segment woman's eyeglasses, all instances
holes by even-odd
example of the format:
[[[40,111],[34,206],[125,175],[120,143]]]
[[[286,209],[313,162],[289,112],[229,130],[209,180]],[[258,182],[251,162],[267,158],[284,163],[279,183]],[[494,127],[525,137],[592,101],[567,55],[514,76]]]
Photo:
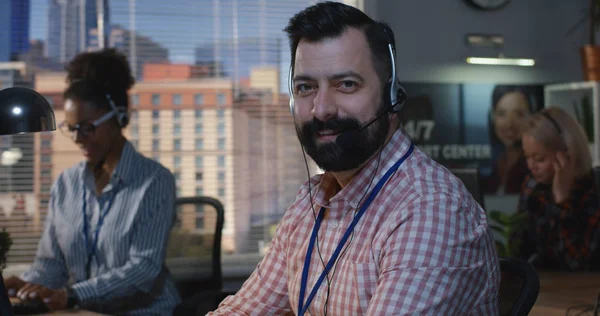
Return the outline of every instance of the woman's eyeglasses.
[[[69,137],[75,140],[79,136],[85,138],[93,135],[97,127],[110,119],[115,115],[114,111],[110,111],[98,119],[90,123],[80,123],[73,126],[68,124],[64,121],[60,123],[58,127],[64,135]]]

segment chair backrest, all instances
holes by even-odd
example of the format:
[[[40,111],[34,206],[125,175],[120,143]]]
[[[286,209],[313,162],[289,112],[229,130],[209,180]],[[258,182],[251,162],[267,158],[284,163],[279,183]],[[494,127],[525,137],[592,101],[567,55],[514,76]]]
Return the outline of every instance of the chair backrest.
[[[222,230],[224,225],[224,207],[219,200],[204,196],[179,198],[176,200],[177,214],[177,221],[172,230],[167,252],[167,266],[174,277],[180,294],[184,298],[189,297],[200,291],[222,290],[222,278],[221,255]]]
[[[483,188],[481,186],[481,179],[480,177],[479,168],[457,168],[453,169],[448,169],[462,181],[475,200],[484,208]]]
[[[500,258],[501,281],[499,297],[500,313],[501,316],[514,316],[527,315],[535,303],[539,294],[540,284],[538,275],[533,265],[526,261],[515,259],[508,259]]]

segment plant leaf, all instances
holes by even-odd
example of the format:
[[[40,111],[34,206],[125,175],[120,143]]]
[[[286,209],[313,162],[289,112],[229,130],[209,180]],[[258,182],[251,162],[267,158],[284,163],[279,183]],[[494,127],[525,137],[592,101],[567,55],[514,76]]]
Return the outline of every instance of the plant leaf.
[[[491,210],[493,211],[488,212],[490,218],[497,222],[501,224],[503,224],[505,223],[502,218],[502,212],[495,210]]]
[[[492,224],[489,225],[489,226],[491,230],[495,231],[503,235],[504,235],[505,229],[504,227]]]

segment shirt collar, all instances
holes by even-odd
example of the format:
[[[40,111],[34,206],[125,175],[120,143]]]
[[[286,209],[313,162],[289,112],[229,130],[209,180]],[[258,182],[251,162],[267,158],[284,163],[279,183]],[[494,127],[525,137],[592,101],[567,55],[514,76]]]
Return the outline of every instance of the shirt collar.
[[[339,184],[330,172],[326,172],[321,175],[315,176],[313,183],[317,181],[317,184],[312,190],[313,199],[318,207],[324,207],[333,208],[337,202],[348,202],[353,208],[357,208],[363,197],[368,194],[367,190],[372,190],[385,173],[408,151],[411,141],[408,136],[403,133],[399,128],[384,147],[380,154],[375,154],[370,160],[353,178],[344,188],[340,190]]]
[[[132,180],[134,175],[132,174],[133,166],[136,162],[137,155],[139,155],[133,146],[129,141],[126,141],[123,148],[121,155],[116,167],[111,176],[110,184],[106,187],[109,189],[117,182],[121,182],[122,184],[126,184]],[[89,169],[87,162],[82,165],[82,173],[83,181],[92,189],[95,187],[92,174]]]

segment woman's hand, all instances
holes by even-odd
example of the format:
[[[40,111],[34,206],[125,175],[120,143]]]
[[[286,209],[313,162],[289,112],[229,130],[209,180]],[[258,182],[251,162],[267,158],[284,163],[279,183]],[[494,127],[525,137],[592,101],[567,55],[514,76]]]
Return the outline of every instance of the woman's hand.
[[[555,203],[559,204],[567,201],[570,197],[571,192],[575,179],[575,159],[571,156],[564,152],[558,152],[556,155],[556,160],[554,163],[554,169],[555,173],[553,179],[552,190]]]
[[[16,297],[17,292],[26,284],[26,282],[19,278],[15,276],[11,276],[4,280],[5,287],[10,297]]]
[[[67,308],[68,301],[68,297],[66,289],[59,289],[57,290],[44,287],[45,286],[30,283],[26,283],[17,293],[17,297],[22,300],[35,299],[40,298],[47,305],[50,310],[62,310]]]

